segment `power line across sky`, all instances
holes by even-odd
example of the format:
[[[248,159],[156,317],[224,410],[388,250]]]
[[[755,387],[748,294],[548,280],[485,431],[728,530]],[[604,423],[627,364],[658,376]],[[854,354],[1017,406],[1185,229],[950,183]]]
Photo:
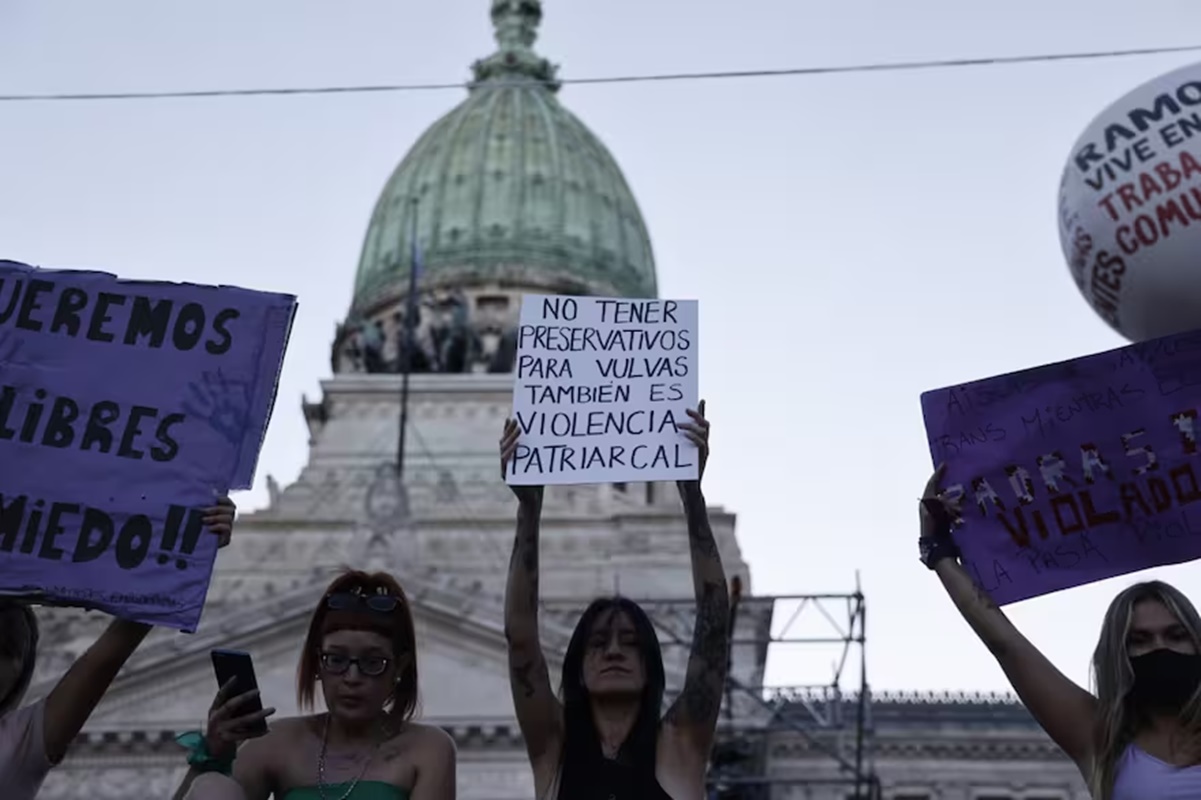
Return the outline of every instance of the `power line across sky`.
[[[1085,60],[1191,52],[1201,50],[1200,45],[1191,45],[1088,52],[894,62],[755,70],[657,74],[557,79],[556,83],[577,85],[689,81],[694,80],[745,79],[777,77],[797,77],[857,73],[908,71]],[[134,100],[231,97],[245,96],[341,94],[457,90],[472,87],[470,83],[451,83],[359,85],[319,87],[296,87],[130,92],[19,94],[0,95],[0,102]]]

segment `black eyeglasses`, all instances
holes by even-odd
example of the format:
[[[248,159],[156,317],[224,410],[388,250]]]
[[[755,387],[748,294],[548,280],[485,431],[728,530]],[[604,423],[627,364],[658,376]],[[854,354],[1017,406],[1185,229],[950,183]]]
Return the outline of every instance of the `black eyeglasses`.
[[[381,613],[389,613],[396,610],[400,603],[397,597],[382,594],[366,595],[349,592],[331,594],[326,601],[327,608],[334,610],[350,610],[364,606],[369,610]]]
[[[378,677],[386,671],[391,661],[388,657],[369,655],[356,658],[341,653],[329,652],[321,652],[320,657],[323,666],[328,673],[339,675],[346,673],[352,665],[356,665],[361,675],[369,677]]]

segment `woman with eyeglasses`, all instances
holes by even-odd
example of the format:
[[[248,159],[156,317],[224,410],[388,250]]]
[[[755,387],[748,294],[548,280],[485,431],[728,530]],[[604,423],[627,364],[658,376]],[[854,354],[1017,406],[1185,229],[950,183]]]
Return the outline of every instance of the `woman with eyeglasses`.
[[[264,736],[252,729],[275,712],[271,707],[248,713],[240,709],[256,692],[230,697],[233,682],[220,688],[211,709],[206,730],[180,736],[180,742],[191,747],[188,772],[175,797],[193,800],[411,800],[454,800],[456,755],[453,740],[439,728],[412,721],[418,695],[414,624],[403,590],[390,574],[349,571],[334,580],[313,613],[297,673],[297,701],[301,709],[312,710],[318,683],[328,712],[277,721]]]

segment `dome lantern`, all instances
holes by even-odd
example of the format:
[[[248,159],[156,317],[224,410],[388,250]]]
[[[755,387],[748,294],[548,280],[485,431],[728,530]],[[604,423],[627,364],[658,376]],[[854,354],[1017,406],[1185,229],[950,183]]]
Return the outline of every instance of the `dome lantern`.
[[[491,14],[498,51],[488,58],[476,62],[472,67],[476,83],[508,77],[525,77],[540,81],[550,92],[558,91],[559,85],[555,78],[558,69],[547,60],[539,57],[532,48],[537,36],[537,29],[542,17],[541,3],[537,0],[493,0]]]

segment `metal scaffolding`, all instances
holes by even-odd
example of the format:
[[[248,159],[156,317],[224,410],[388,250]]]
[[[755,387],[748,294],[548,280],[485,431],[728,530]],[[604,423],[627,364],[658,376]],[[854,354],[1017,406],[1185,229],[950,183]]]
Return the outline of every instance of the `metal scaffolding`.
[[[736,579],[731,589],[730,675],[709,773],[709,800],[770,800],[773,787],[808,785],[839,786],[848,799],[878,800],[881,788],[874,769],[870,699],[866,660],[866,602],[857,580],[854,593],[759,596],[742,596]],[[823,645],[837,653],[829,683],[788,686],[765,686],[764,677],[768,656],[787,648]],[[772,735],[800,734],[808,749],[821,754],[837,766],[837,777],[773,774],[767,748]],[[689,648],[696,607],[692,600],[640,600],[660,632],[666,658],[669,648]]]

